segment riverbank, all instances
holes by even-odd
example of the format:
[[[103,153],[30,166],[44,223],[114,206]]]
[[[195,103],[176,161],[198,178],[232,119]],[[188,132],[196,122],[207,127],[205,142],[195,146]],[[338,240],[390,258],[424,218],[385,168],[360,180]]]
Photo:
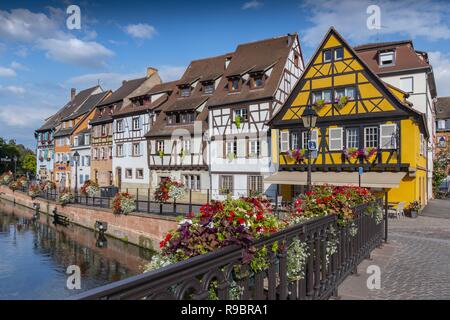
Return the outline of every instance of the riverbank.
[[[40,212],[52,216],[55,209],[57,213],[68,218],[70,222],[94,231],[96,221],[102,221],[108,223],[107,235],[144,248],[153,250],[159,248],[159,242],[168,231],[176,228],[177,223],[175,218],[171,217],[137,212],[127,215],[114,215],[111,209],[97,208],[80,205],[71,205],[62,206],[53,201],[37,198],[32,200],[30,196],[18,191],[14,192],[5,186],[0,186],[0,198],[32,209],[36,203],[40,206]]]

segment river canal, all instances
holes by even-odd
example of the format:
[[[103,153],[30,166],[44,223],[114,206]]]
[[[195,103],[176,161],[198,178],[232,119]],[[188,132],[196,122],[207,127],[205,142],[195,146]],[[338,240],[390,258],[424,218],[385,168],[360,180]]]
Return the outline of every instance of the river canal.
[[[20,206],[16,206],[4,200],[0,200],[0,300],[19,299],[63,299],[78,293],[141,273],[142,267],[151,256],[152,252],[113,238],[98,239],[98,235],[92,231],[75,225],[62,226],[53,224],[53,219],[44,214],[40,214],[37,218],[33,218],[34,211]],[[70,290],[67,286],[68,274],[66,274],[67,268],[72,265],[79,266],[81,273],[81,289]]]

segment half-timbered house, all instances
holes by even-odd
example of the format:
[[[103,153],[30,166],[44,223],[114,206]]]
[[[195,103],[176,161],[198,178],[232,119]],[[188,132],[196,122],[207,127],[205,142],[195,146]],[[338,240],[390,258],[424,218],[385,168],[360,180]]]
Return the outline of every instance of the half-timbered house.
[[[151,172],[151,180],[152,186],[156,186],[163,177],[172,177],[184,183],[186,187],[193,191],[198,200],[204,199],[210,186],[210,179],[208,165],[207,142],[204,138],[204,134],[208,127],[207,119],[208,115],[207,102],[215,94],[227,65],[230,54],[192,61],[181,78],[173,86],[173,92],[167,102],[160,107],[161,111],[154,126],[147,135],[149,151],[149,165]]]
[[[384,81],[400,89],[409,94],[408,101],[412,102],[412,108],[426,115],[427,129],[430,134],[430,138],[424,142],[426,146],[427,168],[427,191],[428,199],[432,197],[433,154],[433,150],[436,133],[435,121],[436,117],[435,106],[434,102],[437,96],[437,92],[433,69],[429,61],[427,52],[416,50],[411,40],[401,41],[387,42],[367,44],[353,47],[361,59]]]
[[[210,149],[211,155],[210,164],[212,197],[221,198],[228,194],[235,196],[264,193],[273,195],[275,189],[262,180],[277,169],[272,165],[270,150],[271,141],[269,129],[267,122],[277,113],[297,82],[304,69],[304,65],[302,52],[297,34],[293,34],[280,37],[239,45],[234,53],[228,57],[226,70],[212,98],[208,101]]]
[[[149,172],[147,158],[147,145],[145,134],[148,133],[155,118],[155,109],[166,100],[163,93],[159,91],[152,95],[152,88],[156,87],[159,88],[161,81],[156,69],[149,69],[146,80],[128,95],[123,104],[122,108],[113,114],[113,155],[112,164],[114,175],[115,185],[122,189],[128,189],[129,192],[134,193],[138,189],[142,189],[149,188]]]
[[[307,183],[308,153],[307,149],[308,135],[302,121],[302,115],[306,107],[313,107],[318,114],[317,125],[311,132],[311,140],[315,141],[318,148],[317,152],[311,151],[312,185],[353,185],[381,189],[388,192],[389,200],[395,202],[410,202],[417,199],[424,205],[426,197],[426,148],[424,142],[428,135],[424,114],[414,110],[407,100],[408,94],[382,81],[335,30],[331,28],[314,54],[301,78],[281,110],[269,123],[278,142],[273,144],[273,161],[279,166],[279,170],[265,181],[281,186],[280,194],[288,201],[301,192]],[[360,168],[364,171],[359,178]]]
[[[136,79],[123,81],[121,86],[115,91],[97,107],[93,119],[89,122],[92,128],[91,133],[91,149],[92,153],[91,164],[91,179],[98,183],[101,187],[105,187],[115,185],[120,181],[114,181],[113,168],[113,120],[113,115],[121,109],[123,105],[127,105],[130,101],[126,99],[130,95],[146,81],[148,77],[144,77]]]
[[[72,185],[71,164],[72,156],[71,158],[72,135],[74,128],[78,126],[84,119],[87,112],[89,111],[78,114],[78,111],[82,109],[85,104],[93,95],[102,94],[103,89],[99,86],[94,86],[94,87],[86,89],[77,94],[73,94],[73,98],[65,108],[58,115],[58,119],[59,123],[55,130],[54,137],[55,141],[54,156],[54,178],[59,187],[68,188]],[[76,115],[75,118],[71,116]]]

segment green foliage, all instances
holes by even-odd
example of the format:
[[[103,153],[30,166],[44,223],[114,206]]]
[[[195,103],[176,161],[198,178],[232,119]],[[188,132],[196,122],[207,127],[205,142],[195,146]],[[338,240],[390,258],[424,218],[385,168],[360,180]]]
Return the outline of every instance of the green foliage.
[[[436,157],[433,162],[434,163],[433,172],[433,179],[432,183],[433,187],[433,193],[435,197],[439,197],[439,188],[442,183],[447,176],[446,168],[448,163],[448,160],[447,156],[445,152],[441,152],[440,154],[436,155]]]
[[[18,144],[13,140],[6,141],[6,140],[0,137],[0,158],[5,158],[14,159],[14,157],[17,157],[16,169],[18,175],[26,175],[27,173],[31,175],[35,175],[36,165],[36,160],[35,155],[32,150],[28,149],[23,144]],[[14,161],[6,162],[0,161],[0,173],[10,171],[14,173],[15,165]]]

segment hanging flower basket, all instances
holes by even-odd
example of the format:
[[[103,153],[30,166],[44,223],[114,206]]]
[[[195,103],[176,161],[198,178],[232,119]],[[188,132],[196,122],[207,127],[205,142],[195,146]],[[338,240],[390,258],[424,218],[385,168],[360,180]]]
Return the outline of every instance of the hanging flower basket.
[[[122,214],[126,215],[136,210],[136,207],[135,200],[130,194],[126,193],[117,193],[113,200],[113,210],[114,214]]]
[[[349,99],[347,96],[341,96],[341,97],[335,100],[337,100],[336,102],[336,106],[339,108],[337,109],[342,109],[347,103]]]
[[[240,129],[242,121],[241,117],[239,116],[235,116],[235,124],[238,130],[239,129]]]
[[[174,199],[176,200],[182,197],[185,193],[185,189],[184,185],[180,182],[172,180],[172,178],[168,177],[163,179],[162,179],[157,188],[154,194],[155,200],[161,203],[167,202],[170,199]]]
[[[320,99],[316,101],[313,105],[315,108],[320,110],[320,109],[324,107],[325,103],[325,100],[324,99]]]
[[[54,190],[56,190],[57,187],[55,182],[51,181],[46,181],[42,183],[41,189],[45,191],[50,192]]]
[[[160,158],[163,158],[164,156],[165,155],[163,150],[159,150],[158,153]]]
[[[187,152],[183,149],[182,148],[179,154],[180,159],[183,160],[185,157],[187,153],[185,153]]]
[[[8,186],[13,179],[13,174],[10,172],[4,172],[0,177],[0,184],[3,185]]]
[[[296,161],[296,163],[300,163],[304,162],[306,151],[305,149],[293,149],[295,150],[291,150],[288,152],[288,156],[292,159]]]
[[[20,181],[18,180],[10,182],[9,186],[10,190],[15,191],[16,191],[22,188],[22,185]]]
[[[83,185],[80,190],[82,194],[90,197],[94,197],[100,189],[99,190],[99,185],[93,181],[89,180],[87,180]]]
[[[229,152],[227,155],[227,159],[230,161],[234,161],[232,160],[236,159],[236,154],[234,152]]]
[[[20,181],[21,187],[26,188],[29,186],[29,182],[27,178],[24,176],[22,176],[18,178],[19,183]]]
[[[70,203],[74,200],[74,195],[68,191],[64,189],[58,197],[58,203],[62,206],[64,206]]]

